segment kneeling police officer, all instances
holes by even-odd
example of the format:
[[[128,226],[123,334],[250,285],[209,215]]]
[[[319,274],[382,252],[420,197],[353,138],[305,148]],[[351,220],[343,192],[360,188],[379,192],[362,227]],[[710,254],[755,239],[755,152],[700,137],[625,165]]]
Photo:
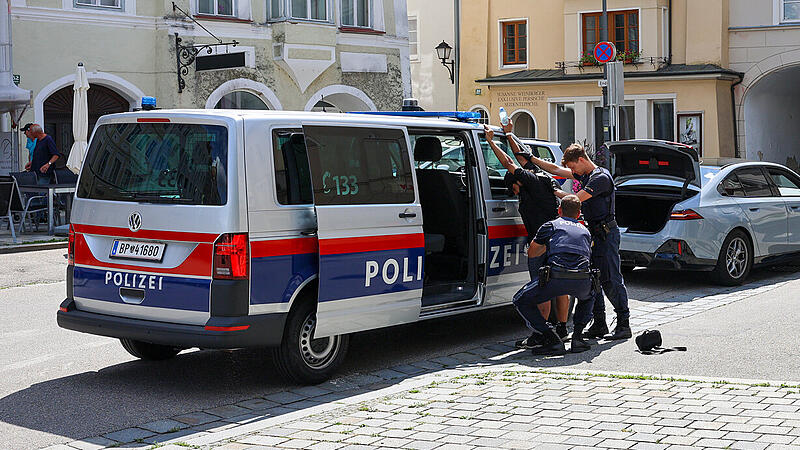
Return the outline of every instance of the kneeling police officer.
[[[546,253],[546,262],[539,270],[538,277],[520,290],[514,297],[513,303],[526,322],[528,327],[541,333],[545,339],[542,344],[531,349],[534,354],[549,355],[560,355],[566,353],[563,342],[548,324],[538,309],[538,305],[560,295],[571,295],[578,299],[574,316],[574,330],[571,341],[571,352],[576,353],[588,350],[591,346],[582,338],[583,330],[592,316],[593,296],[599,281],[596,271],[590,269],[591,247],[592,239],[590,233],[578,220],[581,210],[581,202],[575,194],[563,197],[558,212],[561,217],[546,223],[540,227],[528,250],[529,257],[537,257]]]

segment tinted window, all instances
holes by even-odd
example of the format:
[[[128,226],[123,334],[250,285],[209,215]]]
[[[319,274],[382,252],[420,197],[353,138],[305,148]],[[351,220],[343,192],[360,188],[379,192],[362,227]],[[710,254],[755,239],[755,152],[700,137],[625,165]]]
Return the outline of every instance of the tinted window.
[[[310,174],[304,137],[301,130],[275,130],[273,134],[273,155],[275,171],[275,178],[277,199],[279,203],[284,205],[313,204],[313,199]]]
[[[483,133],[480,137],[481,150],[486,163],[491,189],[493,199],[505,199],[509,198],[504,184],[503,179],[507,171],[500,162],[495,155]],[[501,149],[516,161],[511,149],[506,138],[502,136],[495,135],[493,140],[498,146]]]
[[[314,203],[319,205],[376,204],[411,203],[414,201],[414,189],[405,136],[401,130],[338,127],[306,126],[304,129],[312,176]]]
[[[226,203],[227,187],[227,130],[224,126],[169,123],[125,123],[104,125],[96,130],[86,157],[77,191],[78,197],[102,200],[203,205],[222,205]]]
[[[560,164],[560,160],[559,162],[555,162],[555,158],[552,152],[549,148],[545,146],[533,145],[529,145],[534,155],[540,158],[549,162]]]
[[[769,197],[773,195],[768,182],[761,169],[756,167],[737,170],[736,174],[742,186],[747,197]]]
[[[745,195],[744,191],[740,182],[736,175],[737,174],[731,174],[722,181],[718,186],[718,192],[722,195],[733,197],[744,197]]]
[[[783,170],[770,168],[768,171],[770,177],[777,187],[781,196],[800,196],[800,180],[795,175]]]

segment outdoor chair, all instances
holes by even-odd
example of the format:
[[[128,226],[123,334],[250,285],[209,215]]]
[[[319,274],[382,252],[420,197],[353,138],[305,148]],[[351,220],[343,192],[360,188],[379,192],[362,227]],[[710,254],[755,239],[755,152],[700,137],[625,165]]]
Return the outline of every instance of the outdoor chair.
[[[15,180],[9,176],[2,176],[0,179],[0,220],[8,220],[8,227],[11,231],[13,242],[17,242],[14,220],[14,213],[20,214],[20,222],[22,223],[24,215],[24,209]]]
[[[15,181],[13,189],[19,199],[20,204],[24,206],[18,210],[13,210],[22,214],[20,222],[20,230],[25,232],[25,222],[26,220],[33,224],[37,232],[39,228],[39,222],[31,219],[31,215],[43,212],[46,214],[48,209],[47,200],[47,195],[31,195],[25,198],[19,189],[19,185],[36,185],[37,175],[32,172],[14,172],[10,175]]]
[[[55,183],[58,184],[77,184],[78,176],[70,170],[66,168],[54,169]]]

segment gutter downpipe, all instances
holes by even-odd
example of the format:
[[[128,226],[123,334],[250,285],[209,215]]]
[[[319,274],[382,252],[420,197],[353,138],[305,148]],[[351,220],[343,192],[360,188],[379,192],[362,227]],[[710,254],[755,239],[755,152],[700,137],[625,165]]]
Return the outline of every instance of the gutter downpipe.
[[[743,82],[743,77],[740,77],[739,81],[731,85],[731,99],[732,111],[734,142],[734,157],[739,158],[741,157],[741,151],[739,142],[738,137],[738,119],[736,110],[735,95],[735,87]]]
[[[668,56],[667,54],[668,61],[668,65],[672,65],[673,40],[673,13],[672,9],[673,5],[673,0],[669,0],[668,5],[668,27],[669,25],[668,34],[669,32],[668,41]]]
[[[461,20],[460,16],[461,10],[461,0],[454,0],[454,30],[455,52],[454,78],[455,82],[455,102],[453,110],[458,110],[458,106],[460,73],[460,28]]]

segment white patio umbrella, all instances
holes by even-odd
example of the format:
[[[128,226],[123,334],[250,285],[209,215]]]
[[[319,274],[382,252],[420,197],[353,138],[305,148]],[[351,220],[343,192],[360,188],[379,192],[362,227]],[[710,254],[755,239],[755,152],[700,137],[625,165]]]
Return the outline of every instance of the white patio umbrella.
[[[83,63],[79,63],[77,68],[76,75],[73,87],[74,92],[73,107],[73,131],[74,141],[66,165],[73,172],[77,174],[80,170],[88,145],[88,112],[87,93],[89,85],[85,69]]]

